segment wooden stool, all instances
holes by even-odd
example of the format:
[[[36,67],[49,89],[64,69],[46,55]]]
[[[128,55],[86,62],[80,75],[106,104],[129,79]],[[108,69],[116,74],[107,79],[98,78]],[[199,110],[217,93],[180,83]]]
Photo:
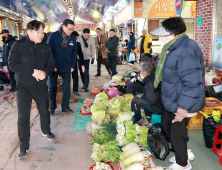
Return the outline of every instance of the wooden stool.
[[[219,137],[220,132],[222,135],[222,118],[218,123],[214,138],[213,146],[212,148],[212,152],[214,152],[220,157],[219,160],[219,164],[221,164],[222,166],[222,139],[218,139]],[[215,146],[220,145],[221,145],[221,149],[219,149]]]

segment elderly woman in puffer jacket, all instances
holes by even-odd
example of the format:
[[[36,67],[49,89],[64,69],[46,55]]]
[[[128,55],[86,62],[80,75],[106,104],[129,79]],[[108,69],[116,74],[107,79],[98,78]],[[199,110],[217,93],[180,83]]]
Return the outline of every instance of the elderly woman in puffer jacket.
[[[90,30],[87,28],[85,28],[82,35],[80,35],[78,41],[80,42],[84,57],[84,62],[85,70],[84,74],[81,68],[81,66],[79,66],[80,68],[80,73],[83,84],[83,89],[85,89],[85,92],[89,92],[88,88],[89,84],[89,70],[90,58],[91,60],[91,64],[95,63],[94,62],[95,54],[96,47],[95,49],[95,44],[94,40],[92,36],[90,36]]]
[[[186,35],[186,26],[182,18],[178,17],[173,17],[162,22],[162,26],[150,32],[151,35],[161,36],[165,44],[162,50],[161,57],[156,69],[154,85],[156,89],[162,80],[161,88],[162,94],[161,96],[163,105],[166,110],[163,115],[162,122],[163,128],[172,144],[172,147],[176,155],[169,160],[174,163],[170,167],[171,170],[184,170],[182,169],[190,170],[192,167],[189,161],[193,160],[195,157],[193,153],[189,150],[187,152],[187,143],[189,138],[187,134],[186,126],[187,126],[191,117],[196,115],[198,111],[202,110],[205,104],[205,70],[203,54],[197,43]]]

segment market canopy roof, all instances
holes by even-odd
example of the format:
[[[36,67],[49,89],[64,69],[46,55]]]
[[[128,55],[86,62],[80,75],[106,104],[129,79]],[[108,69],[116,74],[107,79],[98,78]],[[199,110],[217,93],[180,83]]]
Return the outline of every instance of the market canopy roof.
[[[40,20],[44,22],[55,23],[53,22],[61,23],[63,19],[70,18],[70,15],[68,10],[63,6],[67,3],[72,3],[74,11],[82,20],[80,21],[82,22],[85,20],[93,22],[99,22],[101,18],[101,17],[109,7],[109,6],[113,6],[118,1],[116,0],[63,0],[46,0],[48,1],[40,0],[0,0],[0,6],[2,6],[13,11],[29,17],[35,19]]]

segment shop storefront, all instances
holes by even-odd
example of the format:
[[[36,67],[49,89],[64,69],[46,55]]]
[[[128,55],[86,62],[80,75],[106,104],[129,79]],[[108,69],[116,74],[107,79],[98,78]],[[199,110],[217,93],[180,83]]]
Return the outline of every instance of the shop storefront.
[[[156,28],[160,26],[162,21],[167,18],[175,16],[178,16],[176,12],[175,5],[176,0],[144,0],[139,2],[133,1],[127,4],[127,6],[119,11],[114,18],[115,25],[119,28],[120,27],[122,31],[122,40],[128,38],[128,34],[130,31],[135,32],[136,39],[138,40],[137,43],[138,44],[139,39],[142,34],[142,30],[145,29],[149,32]],[[181,16],[184,20],[186,24],[187,28],[187,33],[190,38],[195,39],[195,30],[196,8],[196,1],[184,1]],[[162,39],[158,37],[153,36],[153,46],[156,51],[154,49],[154,52],[160,53],[162,46]]]
[[[6,10],[4,7],[0,7],[1,8],[0,13],[0,30],[5,29],[9,30],[9,33],[14,36],[18,36],[18,38],[21,32],[23,19],[21,15],[17,13],[10,10]],[[0,45],[4,45],[3,44],[1,40],[1,35],[0,37]]]

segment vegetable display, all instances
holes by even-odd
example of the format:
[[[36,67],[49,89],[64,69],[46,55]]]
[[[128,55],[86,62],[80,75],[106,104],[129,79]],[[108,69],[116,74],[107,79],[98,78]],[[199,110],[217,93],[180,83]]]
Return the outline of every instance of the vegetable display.
[[[93,113],[91,117],[94,123],[103,124],[109,124],[110,122],[110,116],[106,114],[105,115],[105,111],[101,111],[103,110],[94,112]]]
[[[148,133],[148,128],[144,126],[140,126],[136,124],[134,126],[132,121],[125,121],[121,124],[120,122],[117,126],[117,131],[118,133],[116,137],[116,140],[119,144],[119,146],[123,146],[127,144],[135,141],[136,142],[139,144],[145,146],[143,147],[148,147],[147,139]]]
[[[93,104],[89,103],[84,103],[81,107],[82,114],[83,113],[90,113],[91,111],[91,105]]]
[[[92,122],[89,122],[86,127],[87,131],[90,135],[94,135],[94,134],[97,130],[101,128],[100,125],[98,125]]]
[[[98,162],[97,161],[96,166],[93,167],[93,170],[112,170],[112,169],[109,164],[107,164],[102,162]]]
[[[106,109],[106,105],[105,104],[101,102],[96,102],[98,103],[94,103],[91,107],[91,110],[92,114],[97,111],[105,111]]]
[[[102,93],[98,93],[95,98],[96,101],[101,101],[108,100],[108,95],[104,92],[100,92]]]
[[[122,169],[123,170],[131,170],[133,167],[133,170],[138,170],[134,168],[143,168],[140,170],[143,170],[144,166],[144,162],[145,164],[146,160],[148,160],[150,155],[152,155],[147,151],[141,151],[140,147],[134,142],[132,143],[131,143],[122,148],[123,152],[120,155],[120,165]]]
[[[91,141],[90,144],[97,143],[101,145],[107,142],[114,140],[113,137],[114,136],[110,133],[103,130],[98,130],[98,131],[94,133],[94,137]]]
[[[98,93],[102,91],[102,90],[101,86],[95,86],[91,92],[92,93]]]
[[[113,75],[112,80],[115,80],[119,83],[123,82],[122,81],[122,76],[114,76]]]
[[[126,102],[127,101],[125,101],[123,96],[119,96],[112,98],[110,101],[110,105],[112,108],[121,109],[124,105]]]
[[[92,159],[97,162],[101,161],[108,162],[116,163],[119,162],[120,153],[121,153],[120,149],[117,142],[115,141],[112,141],[108,142],[102,145],[100,145],[96,143],[94,143],[93,148],[93,152],[91,156]]]

